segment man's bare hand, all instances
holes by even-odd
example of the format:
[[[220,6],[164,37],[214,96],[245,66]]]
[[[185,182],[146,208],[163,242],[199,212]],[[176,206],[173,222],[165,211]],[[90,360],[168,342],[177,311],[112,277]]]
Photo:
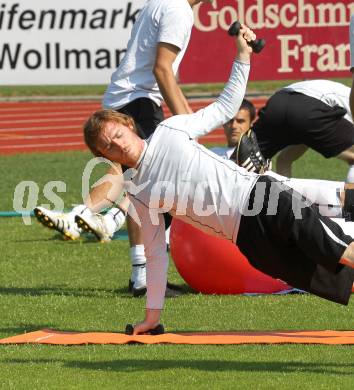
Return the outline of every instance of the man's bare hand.
[[[238,51],[237,55],[237,59],[243,62],[250,62],[250,58],[253,51],[251,45],[247,44],[256,39],[256,34],[249,28],[245,25],[241,23],[241,27],[239,33],[236,38],[236,42]]]
[[[161,310],[155,309],[146,309],[146,313],[144,321],[141,322],[135,325],[133,335],[144,333],[150,330],[155,328],[159,325],[160,321],[160,316]]]

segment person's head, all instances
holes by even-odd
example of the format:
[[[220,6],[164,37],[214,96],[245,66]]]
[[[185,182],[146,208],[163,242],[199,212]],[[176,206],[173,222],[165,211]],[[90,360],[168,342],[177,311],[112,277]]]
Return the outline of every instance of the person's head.
[[[228,122],[224,126],[224,131],[227,141],[228,147],[235,147],[239,141],[241,135],[250,129],[256,117],[256,110],[254,105],[248,99],[244,99],[237,114]]]
[[[92,114],[84,126],[84,136],[86,144],[95,156],[101,156],[113,161],[129,167],[134,167],[139,158],[140,154],[143,149],[143,140],[138,136],[134,120],[130,116],[111,110],[99,110]]]

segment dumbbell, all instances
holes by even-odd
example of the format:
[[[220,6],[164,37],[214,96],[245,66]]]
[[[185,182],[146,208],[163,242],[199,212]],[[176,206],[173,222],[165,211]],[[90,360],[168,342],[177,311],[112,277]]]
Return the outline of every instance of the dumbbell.
[[[164,327],[161,323],[154,328],[142,333],[144,335],[157,335],[164,334]],[[125,334],[128,335],[132,335],[134,330],[134,326],[132,324],[128,324],[126,325]]]
[[[264,39],[257,39],[248,43],[252,48],[255,53],[259,53],[264,47],[266,42],[265,41]],[[236,21],[233,23],[232,23],[228,31],[228,34],[231,36],[237,36],[239,33],[241,26],[240,22]]]

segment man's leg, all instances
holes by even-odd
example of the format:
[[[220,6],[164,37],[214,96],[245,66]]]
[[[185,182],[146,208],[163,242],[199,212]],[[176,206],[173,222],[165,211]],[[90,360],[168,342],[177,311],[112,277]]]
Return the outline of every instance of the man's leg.
[[[289,178],[278,174],[272,171],[267,171],[265,175],[272,177],[301,194],[309,201],[317,206],[321,215],[333,218],[343,218],[343,208],[346,190],[351,186],[343,182],[313,179],[305,179]]]
[[[129,238],[130,250],[130,256],[132,265],[132,269],[131,276],[129,282],[129,288],[133,294],[133,296],[138,296],[145,295],[146,291],[146,260],[144,247],[142,238],[141,234],[141,230],[138,224],[129,216],[127,218],[127,226]]]
[[[293,286],[341,304],[347,304],[350,296],[354,278],[354,270],[339,264],[347,248],[352,246],[353,238],[345,235],[340,227],[328,218],[320,216],[316,208],[309,206],[302,196],[273,179],[263,176],[258,180],[266,183],[266,196],[259,199],[255,196],[256,186],[250,195],[251,210],[255,201],[262,202],[262,210],[257,216],[242,216],[237,244],[253,266],[273,277],[281,279]],[[269,206],[275,199],[274,188],[279,195],[279,199],[275,213],[270,211]]]
[[[73,215],[78,226],[84,231],[94,234],[99,241],[103,242],[107,242],[111,240],[115,232],[121,228],[125,221],[127,206],[128,199],[123,199],[119,205],[115,202],[122,195],[123,183],[123,175],[120,164],[109,168],[101,183],[92,188],[85,202],[86,209],[81,213],[76,207],[69,213]],[[109,211],[104,216],[98,213],[109,207]]]
[[[342,160],[346,161],[349,165],[348,174],[347,172],[346,182],[349,183],[354,183],[354,145],[352,145],[352,146],[340,153],[337,157]]]
[[[56,212],[40,207],[34,208],[35,215],[39,222],[48,228],[56,230],[62,234],[65,239],[70,239],[74,240],[80,237],[81,229],[85,230],[92,233],[101,241],[109,241],[113,234],[117,230],[123,225],[125,218],[124,214],[120,212],[119,208],[111,209],[106,218],[102,219],[100,215],[93,214],[107,208],[113,206],[115,201],[121,193],[123,184],[122,178],[123,178],[120,166],[109,168],[106,174],[107,179],[100,184],[92,188],[89,195],[86,199],[84,204],[76,206],[68,213]],[[78,216],[84,220],[80,225],[80,230],[74,220]],[[108,224],[104,223],[108,221]]]
[[[290,145],[285,148],[279,152],[276,161],[276,171],[281,175],[288,177],[292,177],[292,166],[293,162],[300,158],[309,148],[305,145]]]

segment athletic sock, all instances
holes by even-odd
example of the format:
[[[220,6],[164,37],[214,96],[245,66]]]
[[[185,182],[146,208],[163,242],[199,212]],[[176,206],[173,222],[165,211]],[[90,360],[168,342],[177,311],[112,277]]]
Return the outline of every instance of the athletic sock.
[[[111,208],[106,214],[103,218],[105,222],[107,228],[110,233],[113,234],[121,228],[125,221],[126,217],[126,215],[121,209],[117,208]]]
[[[144,245],[136,245],[130,248],[130,253],[132,265],[132,269],[131,280],[134,284],[134,288],[138,288],[137,289],[146,287],[146,259],[145,254]]]
[[[166,229],[165,233],[165,237],[166,243],[168,246],[170,243],[170,226]]]
[[[354,165],[350,165],[349,168],[346,179],[346,183],[354,183]]]

